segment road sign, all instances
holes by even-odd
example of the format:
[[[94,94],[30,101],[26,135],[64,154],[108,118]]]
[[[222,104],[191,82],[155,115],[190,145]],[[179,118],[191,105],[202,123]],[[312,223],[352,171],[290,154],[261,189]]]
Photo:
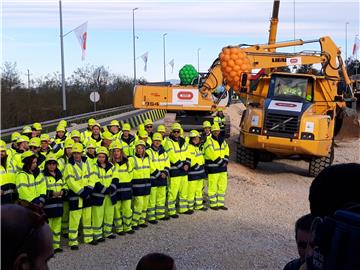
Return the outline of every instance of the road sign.
[[[96,103],[97,102],[100,100],[100,96],[98,92],[94,91],[92,93],[91,91],[90,98],[91,101]]]

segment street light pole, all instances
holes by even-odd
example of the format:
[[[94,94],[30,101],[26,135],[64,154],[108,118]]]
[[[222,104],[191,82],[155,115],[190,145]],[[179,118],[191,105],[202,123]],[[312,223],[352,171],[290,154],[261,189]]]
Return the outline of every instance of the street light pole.
[[[136,84],[136,58],[135,41],[135,20],[134,13],[135,15],[135,10],[138,10],[138,8],[133,8],[132,10],[132,14],[133,30],[133,57],[134,73],[134,88]]]
[[[346,22],[345,25],[345,62],[347,59],[347,27],[349,23],[350,22]]]
[[[164,82],[166,82],[166,59],[165,44],[165,38],[167,35],[167,33],[164,33],[163,36],[163,61],[164,77]]]
[[[199,63],[200,63],[199,52],[201,49],[202,48],[198,48],[197,51],[197,71],[200,72]]]

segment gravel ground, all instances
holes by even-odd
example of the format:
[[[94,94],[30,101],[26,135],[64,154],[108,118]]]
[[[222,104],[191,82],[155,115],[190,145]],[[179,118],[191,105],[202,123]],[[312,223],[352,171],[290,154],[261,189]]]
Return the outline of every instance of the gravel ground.
[[[64,244],[64,252],[55,256],[50,262],[50,269],[135,269],[138,260],[144,255],[151,252],[163,252],[169,254],[175,259],[178,269],[210,270],[215,269],[281,269],[288,261],[296,256],[293,227],[297,218],[309,211],[307,197],[312,178],[306,177],[308,164],[302,161],[281,160],[270,163],[261,163],[255,172],[231,161],[229,167],[229,183],[226,201],[229,211],[217,211],[197,212],[191,216],[183,215],[177,220],[163,221],[156,225],[151,225],[147,228],[139,230],[133,235],[126,235],[113,240],[107,240],[97,246],[80,245],[80,251],[72,251]],[[335,163],[360,162],[359,151],[360,140],[355,141],[339,143],[335,149]],[[234,142],[236,138],[237,128],[240,117],[239,112],[242,108],[240,104],[234,104],[228,111],[232,121],[232,129],[233,135],[229,140],[232,152],[234,153]]]

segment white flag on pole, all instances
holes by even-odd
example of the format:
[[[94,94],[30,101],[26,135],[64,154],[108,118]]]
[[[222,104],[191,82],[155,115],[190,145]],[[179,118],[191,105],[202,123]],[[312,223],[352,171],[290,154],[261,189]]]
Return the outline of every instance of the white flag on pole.
[[[74,29],[74,32],[78,40],[81,47],[82,53],[82,60],[85,60],[86,50],[87,30],[87,22],[86,22]]]
[[[173,73],[174,65],[174,59],[172,59],[168,64],[170,65],[172,69],[172,73]]]
[[[358,49],[359,51],[360,43],[359,37],[357,34],[355,37],[353,48],[352,57],[355,58],[357,57]]]
[[[146,52],[142,55],[141,56],[142,60],[143,60],[145,65],[144,66],[144,70],[146,73],[147,69],[148,56],[148,52]]]

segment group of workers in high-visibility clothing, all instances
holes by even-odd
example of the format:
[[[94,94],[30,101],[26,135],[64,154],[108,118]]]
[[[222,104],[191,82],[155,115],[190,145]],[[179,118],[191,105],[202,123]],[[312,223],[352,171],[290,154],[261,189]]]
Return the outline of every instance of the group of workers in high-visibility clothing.
[[[202,134],[193,129],[185,139],[180,123],[174,123],[167,137],[165,125],[159,125],[153,133],[153,122],[148,118],[138,129],[137,134],[132,134],[129,123],[124,123],[120,129],[119,121],[112,120],[109,125],[102,128],[94,119],[89,119],[87,130],[81,133],[76,130],[68,132],[66,121],[62,120],[56,128],[55,137],[51,139],[48,134],[42,134],[41,124],[37,123],[24,127],[22,133],[14,132],[11,137],[11,145],[8,150],[5,142],[0,140],[1,162],[0,172],[1,182],[1,204],[13,203],[17,200],[24,200],[42,207],[48,218],[53,234],[53,246],[55,252],[61,252],[60,240],[61,234],[66,237],[72,250],[78,249],[80,221],[84,243],[95,245],[108,239],[116,238],[115,233],[119,235],[132,234],[141,227],[148,227],[147,223],[156,224],[160,220],[167,220],[171,218],[179,218],[178,214],[192,214],[196,210],[206,210],[204,194],[206,180],[209,205],[212,210],[227,210],[224,203],[227,184],[227,166],[229,159],[229,146],[220,134],[222,128],[216,123],[204,122]]]

